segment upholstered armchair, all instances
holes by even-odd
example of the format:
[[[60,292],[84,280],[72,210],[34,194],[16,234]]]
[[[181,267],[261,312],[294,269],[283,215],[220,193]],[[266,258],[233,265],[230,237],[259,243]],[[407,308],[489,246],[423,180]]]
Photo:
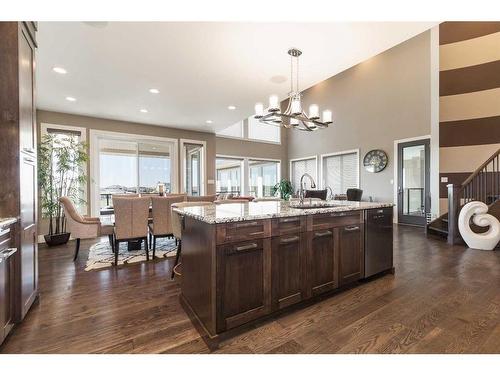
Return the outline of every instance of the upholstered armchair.
[[[79,213],[71,200],[67,197],[61,197],[60,202],[63,206],[68,230],[76,241],[75,252],[73,261],[76,261],[79,252],[80,244],[80,240],[83,239],[95,238],[103,235],[107,235],[110,237],[110,241],[112,240],[113,226],[102,225],[99,218],[88,217],[84,216]]]

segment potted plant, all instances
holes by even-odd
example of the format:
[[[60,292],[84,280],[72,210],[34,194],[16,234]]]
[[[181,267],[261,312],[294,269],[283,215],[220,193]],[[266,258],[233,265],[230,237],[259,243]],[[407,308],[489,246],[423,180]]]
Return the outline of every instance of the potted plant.
[[[289,198],[293,195],[294,191],[293,187],[290,181],[286,179],[283,179],[275,185],[272,189],[273,196],[274,194],[275,196],[278,191],[280,195],[281,199],[285,200],[289,200]]]
[[[40,189],[40,197],[42,217],[49,219],[49,233],[43,237],[49,246],[64,244],[69,240],[70,234],[66,232],[66,222],[63,210],[59,201],[62,196],[67,196],[77,205],[84,204],[83,186],[86,181],[84,170],[87,160],[87,146],[84,142],[80,142],[72,135],[50,133],[43,136],[40,143],[38,154],[38,181]]]

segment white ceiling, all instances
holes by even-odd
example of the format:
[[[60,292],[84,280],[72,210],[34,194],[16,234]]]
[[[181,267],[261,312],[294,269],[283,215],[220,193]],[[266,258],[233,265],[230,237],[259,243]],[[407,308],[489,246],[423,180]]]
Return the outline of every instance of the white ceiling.
[[[37,94],[38,108],[49,110],[107,118],[206,131],[221,129],[251,115],[256,101],[265,101],[273,93],[285,98],[289,88],[290,61],[286,51],[292,46],[301,49],[300,72],[301,89],[307,88],[402,42],[434,26],[437,22],[287,23],[202,23],[144,22],[39,22],[39,46],[37,60]],[[64,67],[68,73],[62,76],[51,70],[56,66]],[[276,83],[270,78],[284,75],[287,81]],[[149,88],[158,88],[161,93],[155,95],[148,92]],[[68,95],[76,98],[75,103],[64,100]],[[238,108],[232,112],[226,108],[232,104]],[[138,112],[145,107],[149,113]],[[212,124],[206,124],[206,120],[213,120]]]

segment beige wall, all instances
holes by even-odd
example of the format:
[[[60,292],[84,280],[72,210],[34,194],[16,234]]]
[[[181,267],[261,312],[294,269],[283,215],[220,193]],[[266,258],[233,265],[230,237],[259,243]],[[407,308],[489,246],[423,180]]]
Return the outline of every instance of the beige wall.
[[[430,120],[430,32],[425,32],[393,48],[312,87],[304,92],[304,102],[306,110],[311,103],[317,103],[321,109],[332,109],[334,116],[334,123],[327,129],[309,133],[289,131],[288,138],[288,159],[317,155],[319,168],[321,154],[360,148],[360,186],[364,191],[363,199],[368,199],[371,195],[375,201],[394,202],[394,185],[390,183],[394,178],[394,140],[430,135],[431,131]],[[368,173],[362,166],[362,158],[370,149],[382,149],[389,155],[389,163],[385,170],[379,173]]]
[[[121,121],[111,120],[99,118],[39,110],[37,112],[37,119],[38,131],[40,131],[41,123],[75,126],[82,127],[87,129],[87,142],[90,142],[90,129],[135,134],[181,139],[201,140],[206,142],[207,147],[206,154],[207,152],[206,172],[207,180],[214,180],[215,176],[215,152],[216,144],[215,135],[210,133],[191,131],[173,128]],[[46,224],[45,220],[40,220],[41,225],[39,230],[41,235],[46,233]],[[207,193],[212,195],[215,191],[215,184],[207,184]],[[180,164],[177,169],[179,173],[177,178],[180,186]],[[88,191],[88,197],[90,197],[90,191]],[[89,165],[87,170],[90,171]]]

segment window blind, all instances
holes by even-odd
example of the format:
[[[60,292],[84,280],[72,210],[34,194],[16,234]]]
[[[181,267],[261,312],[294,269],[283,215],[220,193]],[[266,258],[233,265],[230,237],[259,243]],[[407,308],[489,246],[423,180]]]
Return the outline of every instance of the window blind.
[[[358,154],[354,152],[355,153],[350,153],[328,156],[323,159],[323,180],[325,187],[329,186],[333,191],[334,194],[345,194],[348,188],[358,188]]]
[[[309,174],[316,180],[316,158],[306,159],[302,160],[292,161],[291,166],[291,178],[292,186],[294,187],[294,191],[297,192],[300,188],[300,180],[301,176],[305,173]],[[309,187],[309,180],[305,180]]]

